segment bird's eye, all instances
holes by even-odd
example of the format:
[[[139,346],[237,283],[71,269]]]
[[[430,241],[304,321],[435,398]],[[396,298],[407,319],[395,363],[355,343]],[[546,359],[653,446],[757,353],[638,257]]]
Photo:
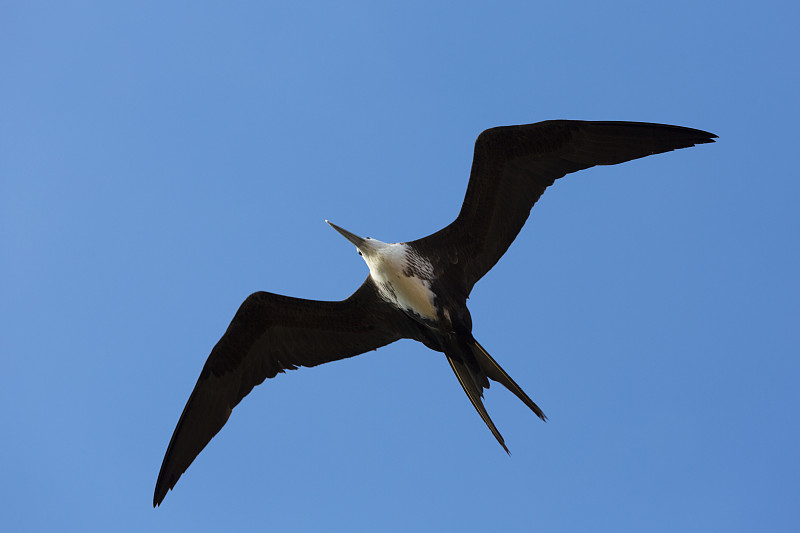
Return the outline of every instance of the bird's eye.
[[[359,250],[357,250],[359,256],[362,256],[362,252]]]

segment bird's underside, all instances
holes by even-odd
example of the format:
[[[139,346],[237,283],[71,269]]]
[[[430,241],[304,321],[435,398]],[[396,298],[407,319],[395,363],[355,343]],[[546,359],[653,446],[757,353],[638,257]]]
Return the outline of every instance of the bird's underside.
[[[407,243],[391,244],[361,238],[333,226],[358,247],[371,271],[357,292],[340,302],[311,301],[258,291],[246,298],[225,333],[210,353],[170,440],[157,480],[153,502],[156,507],[214,435],[224,426],[232,410],[255,386],[285,370],[313,366],[358,355],[404,338],[416,339],[428,347],[444,353],[468,397],[502,447],[509,451],[481,402],[482,395],[492,379],[510,390],[544,421],[544,413],[472,337],[472,323],[465,303],[475,283],[497,263],[523,226],[534,204],[548,186],[568,173],[598,165],[612,165],[658,153],[713,142],[715,134],[678,126],[627,122],[594,122],[555,120],[526,125],[493,128],[483,132],[476,141],[470,178],[462,207],[454,222],[428,237]]]

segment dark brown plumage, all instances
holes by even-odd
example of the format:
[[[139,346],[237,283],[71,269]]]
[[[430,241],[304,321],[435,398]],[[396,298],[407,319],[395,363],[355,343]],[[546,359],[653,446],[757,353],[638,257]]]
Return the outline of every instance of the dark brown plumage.
[[[370,275],[356,292],[341,302],[310,301],[258,291],[247,298],[207,360],[170,441],[157,480],[153,503],[157,507],[203,448],[225,424],[232,410],[255,386],[285,370],[307,367],[354,356],[404,338],[416,339],[432,349],[444,352],[468,397],[504,449],[508,450],[480,400],[489,379],[499,382],[514,393],[542,419],[546,418],[539,408],[472,337],[472,324],[465,302],[475,283],[497,263],[523,226],[532,207],[547,187],[563,175],[596,165],[610,165],[650,155],[710,142],[717,136],[700,130],[667,125],[626,122],[591,122],[556,120],[527,125],[492,128],[483,132],[476,141],[471,174],[461,211],[453,223],[428,237],[407,243],[410,251],[430,262],[436,275],[429,289],[436,295],[437,319],[427,319],[399,307],[383,298]]]
[[[532,207],[548,187],[564,175],[598,165],[612,165],[655,154],[712,142],[716,135],[695,129],[668,125],[632,122],[596,122],[565,120],[554,120],[526,125],[498,127],[483,131],[476,141],[470,178],[462,208],[454,222],[433,234],[412,243],[423,255],[439,257],[442,265],[450,265],[445,277],[459,279],[462,290],[469,294],[475,283],[493,267],[508,248],[525,223]]]

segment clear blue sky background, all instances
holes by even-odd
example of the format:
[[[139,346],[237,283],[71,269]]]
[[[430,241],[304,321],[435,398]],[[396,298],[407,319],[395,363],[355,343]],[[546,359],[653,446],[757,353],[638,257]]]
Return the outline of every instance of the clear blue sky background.
[[[795,531],[800,520],[798,233],[798,10],[796,2],[525,2],[233,2],[4,2],[0,12],[0,421],[0,530],[5,531],[678,531]],[[351,360],[282,375],[255,389],[156,511],[150,508],[154,483],[173,428],[208,354],[244,298],[256,289],[322,300],[345,298],[368,272],[352,246],[322,222],[326,218],[363,235],[396,242],[422,237],[451,221],[462,203],[476,135],[488,127],[555,118],[657,121],[706,129],[720,135],[719,143],[571,175],[548,190],[507,255],[475,289],[470,300],[476,336],[551,417],[544,425],[513,396],[496,385],[485,401],[513,454],[507,457],[474,411],[442,356],[408,340]]]

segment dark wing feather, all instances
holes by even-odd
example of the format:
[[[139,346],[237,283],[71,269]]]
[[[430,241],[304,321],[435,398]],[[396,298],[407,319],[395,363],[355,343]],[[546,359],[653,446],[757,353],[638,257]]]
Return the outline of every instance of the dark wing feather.
[[[167,449],[155,488],[154,506],[158,505],[201,451],[225,424],[233,408],[257,385],[281,372],[303,366],[309,367],[357,355],[401,339],[402,328],[393,322],[405,318],[380,299],[370,277],[346,300],[339,302],[312,301],[259,292],[248,297],[240,307],[227,330],[210,354],[180,418]]]
[[[455,288],[468,295],[475,283],[492,268],[509,247],[527,219],[532,207],[548,186],[566,174],[598,165],[612,165],[654,154],[711,142],[716,136],[708,132],[677,126],[630,122],[596,122],[556,120],[524,125],[491,128],[481,133],[476,141],[470,179],[461,211],[455,221],[438,232],[411,243],[424,255],[434,258],[447,276],[459,285]]]

